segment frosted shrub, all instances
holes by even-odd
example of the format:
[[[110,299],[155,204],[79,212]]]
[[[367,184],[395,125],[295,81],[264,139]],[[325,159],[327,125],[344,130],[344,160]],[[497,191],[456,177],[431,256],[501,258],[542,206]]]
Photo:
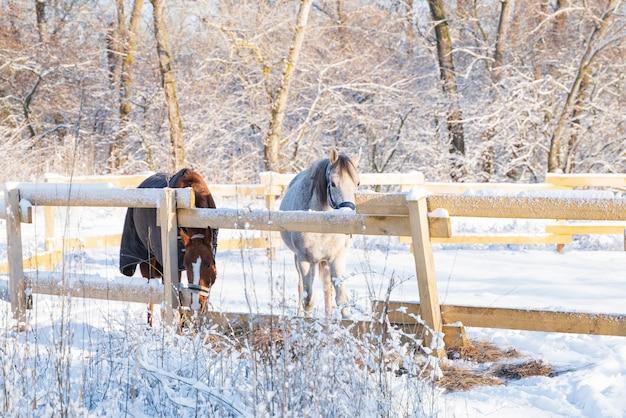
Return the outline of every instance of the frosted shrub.
[[[110,416],[133,415],[194,417],[199,416],[428,416],[434,413],[433,399],[436,392],[427,376],[426,359],[416,348],[420,340],[391,330],[385,340],[372,336],[354,337],[350,330],[338,324],[294,319],[251,331],[234,325],[227,334],[213,326],[194,335],[177,335],[173,330],[158,328],[146,330],[142,323],[130,327],[131,320],[112,321],[114,329],[108,331],[82,326],[41,328],[17,335],[8,328],[2,335],[0,365],[0,410],[2,416],[74,416],[79,415]]]

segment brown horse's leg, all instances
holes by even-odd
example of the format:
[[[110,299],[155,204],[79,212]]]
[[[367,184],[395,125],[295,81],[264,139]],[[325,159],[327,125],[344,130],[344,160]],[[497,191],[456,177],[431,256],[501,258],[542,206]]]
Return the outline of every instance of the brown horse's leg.
[[[149,280],[153,278],[161,277],[160,271],[158,268],[158,264],[155,258],[153,257],[147,262],[140,262],[140,271],[143,277]],[[147,322],[149,327],[152,327],[153,323],[153,318],[154,304],[148,304],[147,311]]]
[[[187,309],[190,305],[191,302],[189,298],[190,294],[189,293],[185,294],[179,290],[178,294],[179,296],[179,302],[178,306],[179,318],[178,332],[181,333],[186,329],[189,329],[190,325],[192,325],[192,315],[191,311]],[[182,272],[178,271],[178,281],[180,284]]]
[[[148,304],[147,309],[147,321],[148,327],[150,327],[151,328],[153,324],[153,304]]]

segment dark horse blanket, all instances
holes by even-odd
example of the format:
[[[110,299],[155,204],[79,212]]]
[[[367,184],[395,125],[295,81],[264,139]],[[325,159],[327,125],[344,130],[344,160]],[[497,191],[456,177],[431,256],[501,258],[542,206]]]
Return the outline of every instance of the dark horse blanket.
[[[159,263],[157,267],[160,271],[163,264],[162,259],[160,228],[156,224],[157,210],[153,208],[128,208],[126,215],[120,249],[119,266],[121,273],[127,276],[132,276],[135,272],[137,264],[144,262],[149,264],[152,257]],[[185,168],[172,176],[162,173],[155,174],[143,181],[137,188],[156,188],[175,187],[180,177],[185,174]],[[178,246],[179,258],[178,256],[179,271],[184,270],[183,263],[183,245],[179,239]]]

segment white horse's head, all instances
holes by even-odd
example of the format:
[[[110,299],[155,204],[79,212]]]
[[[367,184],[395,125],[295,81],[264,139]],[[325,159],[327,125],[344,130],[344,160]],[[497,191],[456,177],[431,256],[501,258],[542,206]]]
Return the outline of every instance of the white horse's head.
[[[322,161],[317,167],[313,174],[314,186],[318,197],[322,206],[328,206],[333,209],[356,209],[355,200],[357,189],[360,183],[358,169],[358,160],[352,160],[344,154],[339,154],[335,148],[332,148],[329,154],[329,158]]]

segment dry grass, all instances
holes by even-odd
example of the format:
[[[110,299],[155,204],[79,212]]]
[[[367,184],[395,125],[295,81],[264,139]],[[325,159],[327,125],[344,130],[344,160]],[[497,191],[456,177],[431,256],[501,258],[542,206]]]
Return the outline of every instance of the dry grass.
[[[477,371],[468,369],[463,367],[453,366],[449,364],[442,365],[443,377],[437,381],[437,385],[451,392],[458,391],[467,391],[479,386],[492,386],[503,385],[506,381],[498,377],[492,375],[485,371]]]
[[[471,341],[470,345],[465,347],[453,347],[446,350],[448,358],[455,360],[460,359],[482,363],[496,362],[501,360],[519,357],[519,352],[512,348],[505,350],[503,350],[488,342],[482,341]]]
[[[489,363],[496,363],[490,368],[478,368],[480,366],[456,365],[449,361],[442,364],[443,377],[436,382],[439,386],[449,391],[467,391],[479,386],[495,386],[505,384],[509,381],[534,376],[554,376],[553,368],[540,360],[530,360],[521,362],[497,364],[512,359],[520,357],[520,353],[514,349],[503,350],[488,342],[480,341],[472,341],[468,347],[455,347],[447,350],[448,357],[453,360],[466,360],[480,364]]]
[[[553,368],[549,365],[540,360],[531,360],[520,363],[506,364],[497,366],[493,371],[493,375],[510,380],[516,380],[527,377],[536,376],[553,376],[554,372]]]
[[[550,377],[554,375],[554,371],[552,367],[539,360],[530,360],[519,363],[503,364],[487,369],[472,369],[462,366],[453,365],[448,362],[442,365],[443,377],[437,381],[437,385],[449,391],[465,391],[470,390],[478,386],[496,386],[505,384],[509,381],[534,376],[546,376]]]
[[[440,365],[444,376],[437,381],[438,386],[451,392],[458,391],[467,391],[479,386],[497,386],[506,384],[510,380],[515,380],[532,376],[553,376],[553,368],[539,360],[533,360],[511,363],[506,361],[520,357],[520,353],[513,348],[501,349],[491,343],[484,341],[472,341],[468,347],[455,347],[447,350],[448,357],[454,360],[466,360],[475,364],[460,363],[456,364],[452,361],[445,361]],[[286,326],[271,328],[263,327],[258,324],[250,329],[249,325],[230,323],[224,335],[211,334],[205,337],[205,343],[217,347],[227,341],[239,350],[246,346],[258,353],[263,358],[269,357],[272,353],[279,352],[285,348],[285,339],[293,330]],[[402,371],[402,358],[392,350],[384,354],[385,369],[391,370]],[[298,348],[291,346],[290,350],[292,356],[297,356]],[[366,367],[357,359],[353,359],[361,367]],[[484,365],[485,363],[495,363],[490,367]]]
[[[249,334],[249,340],[252,347],[257,351],[268,356],[273,350],[280,351],[284,346],[285,330],[278,328],[256,328]]]

